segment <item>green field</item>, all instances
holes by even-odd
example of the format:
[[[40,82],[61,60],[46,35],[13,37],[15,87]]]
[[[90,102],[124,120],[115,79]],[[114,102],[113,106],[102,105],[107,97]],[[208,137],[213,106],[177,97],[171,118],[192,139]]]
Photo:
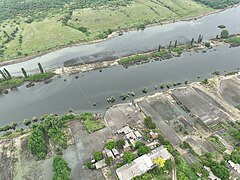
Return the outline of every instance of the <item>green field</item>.
[[[138,27],[143,29],[147,24],[158,23],[162,23],[169,20],[176,20],[200,15],[214,10],[206,6],[190,0],[122,0],[118,1],[114,0],[90,0],[75,2],[68,0],[55,0],[51,1],[47,0],[40,1],[32,0],[22,2],[15,0],[9,0],[7,3],[0,0],[0,7],[1,11],[0,20],[0,62],[36,54],[78,42],[87,42],[104,38],[114,31]]]

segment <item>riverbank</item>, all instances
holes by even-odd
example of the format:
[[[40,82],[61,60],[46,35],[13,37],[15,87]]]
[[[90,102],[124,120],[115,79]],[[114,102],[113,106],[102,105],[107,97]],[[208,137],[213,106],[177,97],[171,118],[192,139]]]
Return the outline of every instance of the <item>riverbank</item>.
[[[65,48],[73,47],[81,45],[92,44],[107,40],[113,38],[124,32],[134,31],[138,29],[135,26],[134,28],[119,30],[121,31],[114,32],[106,38],[105,39],[101,39],[94,41],[81,43],[77,43],[60,46],[56,48],[52,48],[52,49],[47,51],[31,55],[32,56],[29,56],[17,59],[6,61],[0,63],[0,67],[3,66],[14,64],[27,61],[32,59],[35,58],[40,57],[44,55],[60,49]],[[233,7],[229,7],[227,8],[213,11],[202,14],[197,16],[185,18],[183,18],[176,20],[167,21],[165,20],[164,22],[151,24],[146,26],[148,28],[154,26],[166,24],[181,21],[189,21],[198,19],[204,16],[210,15],[211,14],[218,13],[227,9],[231,8]],[[239,5],[234,5],[237,6]]]
[[[44,81],[46,83],[50,83],[50,79],[55,76],[55,73],[51,72],[44,72],[46,73],[41,73],[32,75],[25,77],[10,77],[10,78],[5,80],[3,79],[0,80],[0,93],[8,94],[9,90],[15,90],[20,86],[21,86],[26,83],[27,83],[26,86],[27,87],[29,88],[35,85],[34,83]]]

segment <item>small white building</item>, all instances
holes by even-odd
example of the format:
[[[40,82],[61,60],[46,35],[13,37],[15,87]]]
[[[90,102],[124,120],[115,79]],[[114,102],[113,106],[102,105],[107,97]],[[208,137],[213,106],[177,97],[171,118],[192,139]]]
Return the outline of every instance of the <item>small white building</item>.
[[[132,139],[136,140],[137,139],[136,135],[132,132],[131,132],[125,135],[126,140],[127,139]]]
[[[139,131],[134,131],[134,133],[138,140],[141,140],[143,137]]]
[[[126,140],[125,139],[125,144],[123,148],[125,150],[123,151],[127,151],[131,150],[131,147],[128,141]]]
[[[106,166],[105,159],[104,159],[102,160],[101,160],[95,163],[96,169],[100,169]]]
[[[133,147],[135,147],[136,141],[135,139],[129,139],[129,140]]]
[[[129,126],[126,126],[116,132],[119,134],[124,133],[125,135],[133,131]]]
[[[239,174],[240,174],[240,164],[236,164],[230,160],[228,162],[231,167]]]
[[[113,150],[112,148],[112,151],[115,157],[119,155],[119,154],[118,150],[114,148]]]
[[[105,152],[108,157],[112,157],[114,160],[115,158],[111,150],[107,149],[105,149]]]

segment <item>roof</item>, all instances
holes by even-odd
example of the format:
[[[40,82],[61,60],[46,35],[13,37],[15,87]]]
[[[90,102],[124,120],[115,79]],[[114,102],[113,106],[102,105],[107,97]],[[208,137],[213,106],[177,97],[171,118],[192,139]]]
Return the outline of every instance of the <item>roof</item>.
[[[150,132],[151,137],[154,139],[156,139],[158,136],[158,134],[153,132]]]
[[[133,131],[132,130],[129,126],[128,126],[126,126],[116,132],[120,133],[118,134],[122,133],[127,134]]]
[[[137,159],[133,160],[133,162],[129,164],[127,164],[121,167],[116,170],[116,173],[119,179],[120,180],[131,180],[133,177],[138,176],[146,172],[154,167],[154,165],[153,160],[159,157],[163,158],[165,160],[169,159],[171,156],[171,155],[164,146],[160,146],[151,152],[142,156],[138,157]]]
[[[105,149],[106,154],[108,157],[112,157],[114,160],[114,156],[111,150],[107,149]]]
[[[228,162],[233,169],[234,167],[235,172],[236,170],[239,175],[240,173],[240,164],[236,164],[230,160]]]
[[[137,138],[135,134],[132,132],[129,133],[125,135],[127,136],[125,136],[127,140],[128,139],[136,139]]]
[[[146,172],[150,169],[151,169],[154,164],[153,163],[149,157],[146,154],[136,159],[130,164],[125,165],[117,169],[116,172],[119,178],[119,180],[131,180],[133,177],[138,176]]]
[[[139,131],[135,131],[134,134],[135,134],[137,138],[142,138],[142,136]]]
[[[113,150],[112,148],[112,151],[115,156],[119,155],[119,154],[118,150],[114,148]]]
[[[101,160],[95,163],[96,169],[100,169],[106,166],[105,159],[104,159],[102,160]]]
[[[131,144],[135,147],[136,141],[135,139],[131,139],[129,140]]]
[[[172,156],[164,146],[161,146],[155,149],[149,153],[148,152],[148,156],[152,159],[151,160],[157,159],[156,158],[160,157],[165,160],[167,160],[171,158]]]

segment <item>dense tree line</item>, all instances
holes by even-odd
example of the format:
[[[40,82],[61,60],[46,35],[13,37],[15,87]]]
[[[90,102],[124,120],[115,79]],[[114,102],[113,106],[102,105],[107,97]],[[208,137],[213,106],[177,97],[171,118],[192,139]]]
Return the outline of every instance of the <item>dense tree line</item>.
[[[34,124],[33,126],[33,130],[28,140],[28,146],[32,154],[37,156],[38,158],[43,159],[46,157],[47,153],[47,144],[46,140],[50,139],[53,144],[57,147],[56,151],[57,153],[61,153],[63,148],[64,150],[67,146],[67,139],[66,135],[62,129],[65,122],[66,122],[76,117],[72,114],[67,114],[60,117],[52,114],[50,115],[46,115],[45,117],[41,118],[40,117],[41,121],[39,124]]]
[[[28,23],[32,22],[34,18],[44,17],[51,13],[58,13],[63,11],[63,9],[79,9],[87,7],[96,7],[105,5],[112,6],[122,6],[127,4],[133,0],[83,0],[79,1],[67,0],[30,0],[26,1],[12,0],[0,0],[0,7],[1,11],[0,16],[0,21],[17,16],[17,15],[25,17],[29,17]]]
[[[220,9],[225,8],[232,5],[240,3],[240,0],[195,0],[193,1],[199,2],[215,9]]]

